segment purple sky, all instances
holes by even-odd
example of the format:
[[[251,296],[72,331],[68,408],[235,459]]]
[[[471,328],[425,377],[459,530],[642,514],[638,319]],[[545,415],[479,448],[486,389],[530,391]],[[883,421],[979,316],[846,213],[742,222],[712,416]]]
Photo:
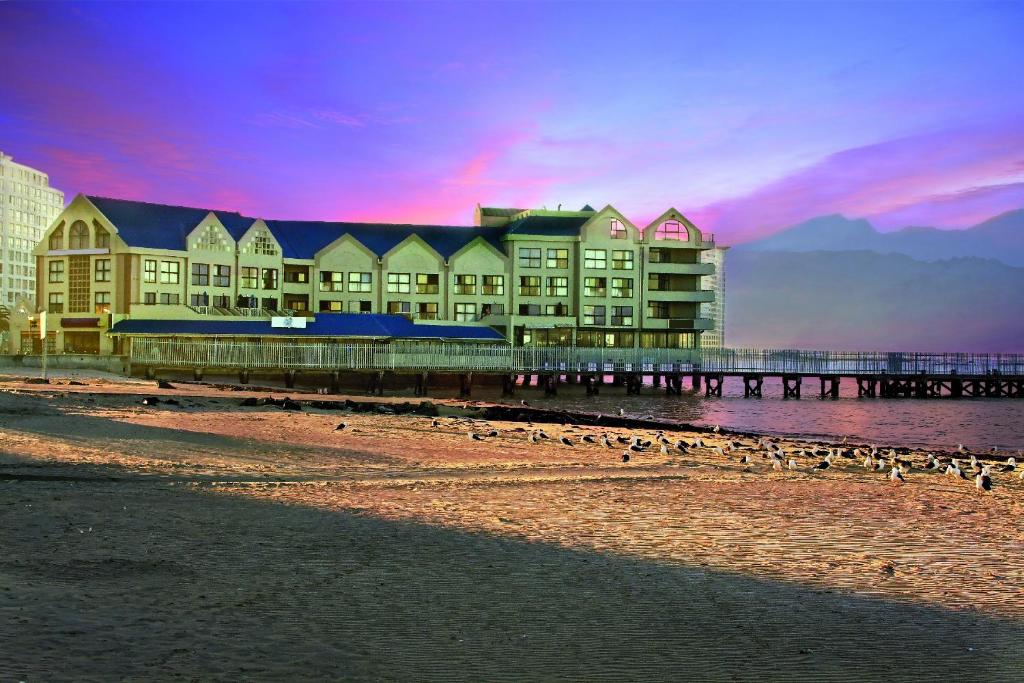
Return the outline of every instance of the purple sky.
[[[52,182],[71,196],[76,192],[229,209],[263,217],[470,223],[474,204],[564,207],[613,204],[639,224],[673,204],[725,243],[738,242],[826,212],[868,218],[884,230],[912,224],[962,228],[1024,203],[1024,3],[663,3],[172,4],[76,4],[0,2],[0,40],[6,65],[0,77],[0,150],[50,173]]]

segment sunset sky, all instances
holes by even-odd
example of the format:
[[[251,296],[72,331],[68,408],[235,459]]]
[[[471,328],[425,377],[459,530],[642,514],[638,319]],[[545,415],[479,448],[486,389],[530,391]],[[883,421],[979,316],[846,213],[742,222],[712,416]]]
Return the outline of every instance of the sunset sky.
[[[549,3],[119,4],[0,3],[0,150],[49,173],[53,184],[65,191],[234,210],[259,217],[469,224],[475,204],[548,208],[613,204],[639,224],[674,205],[726,243],[736,243],[827,212],[868,218],[883,230],[918,224],[960,228],[1024,204],[1024,3]]]

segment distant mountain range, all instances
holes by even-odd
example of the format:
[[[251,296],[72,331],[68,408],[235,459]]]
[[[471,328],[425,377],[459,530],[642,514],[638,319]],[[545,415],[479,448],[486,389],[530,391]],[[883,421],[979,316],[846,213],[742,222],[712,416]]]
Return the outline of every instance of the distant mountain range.
[[[867,250],[883,254],[896,253],[927,261],[968,256],[997,259],[1009,265],[1024,266],[1024,208],[1002,214],[970,228],[961,230],[943,230],[927,227],[910,227],[894,232],[880,233],[865,219],[849,219],[840,215],[821,216],[804,222],[762,239],[736,246],[733,251],[786,251],[797,252]]]
[[[878,233],[868,222],[831,215],[813,219],[759,241],[739,245],[730,251],[726,261],[726,344],[731,347],[809,348],[843,350],[965,351],[1024,352],[1024,239],[1024,210],[1007,213],[960,232],[913,227],[893,233]]]

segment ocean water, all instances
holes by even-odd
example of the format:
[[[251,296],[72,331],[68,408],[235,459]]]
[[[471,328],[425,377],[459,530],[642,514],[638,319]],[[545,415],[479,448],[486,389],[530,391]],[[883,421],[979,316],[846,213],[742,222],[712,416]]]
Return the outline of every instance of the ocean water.
[[[640,396],[626,396],[624,388],[604,385],[597,396],[586,396],[582,386],[560,385],[558,397],[544,397],[542,389],[518,387],[515,399],[501,399],[491,387],[474,388],[473,398],[517,404],[521,398],[536,406],[615,414],[621,406],[628,416],[657,418],[703,425],[714,425],[762,433],[784,433],[826,438],[849,438],[880,445],[902,445],[949,449],[961,442],[975,451],[986,451],[993,446],[1006,450],[1024,449],[1024,399],[964,398],[960,399],[858,398],[854,380],[844,381],[839,399],[819,399],[817,381],[805,381],[801,400],[783,399],[781,379],[765,379],[762,398],[743,398],[743,382],[738,378],[726,378],[722,397],[705,398],[702,393],[666,397],[664,389],[646,385]]]

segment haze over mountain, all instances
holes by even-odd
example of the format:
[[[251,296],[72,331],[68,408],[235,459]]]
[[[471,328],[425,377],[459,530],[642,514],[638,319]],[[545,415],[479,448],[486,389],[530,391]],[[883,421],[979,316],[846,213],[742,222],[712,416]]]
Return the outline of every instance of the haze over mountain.
[[[832,215],[812,219],[764,239],[734,247],[727,258],[727,301],[726,344],[731,347],[749,347],[867,350],[1024,352],[1024,209],[999,215],[972,228],[958,231],[927,228],[910,228],[891,233],[878,233],[869,222]]]
[[[762,239],[738,245],[733,251],[788,251],[795,252],[868,250],[884,254],[896,253],[927,261],[968,256],[997,259],[1009,265],[1024,266],[1024,208],[1004,213],[965,230],[944,230],[928,227],[911,227],[888,233],[878,232],[866,219],[849,219],[840,215],[831,215],[814,218]]]

